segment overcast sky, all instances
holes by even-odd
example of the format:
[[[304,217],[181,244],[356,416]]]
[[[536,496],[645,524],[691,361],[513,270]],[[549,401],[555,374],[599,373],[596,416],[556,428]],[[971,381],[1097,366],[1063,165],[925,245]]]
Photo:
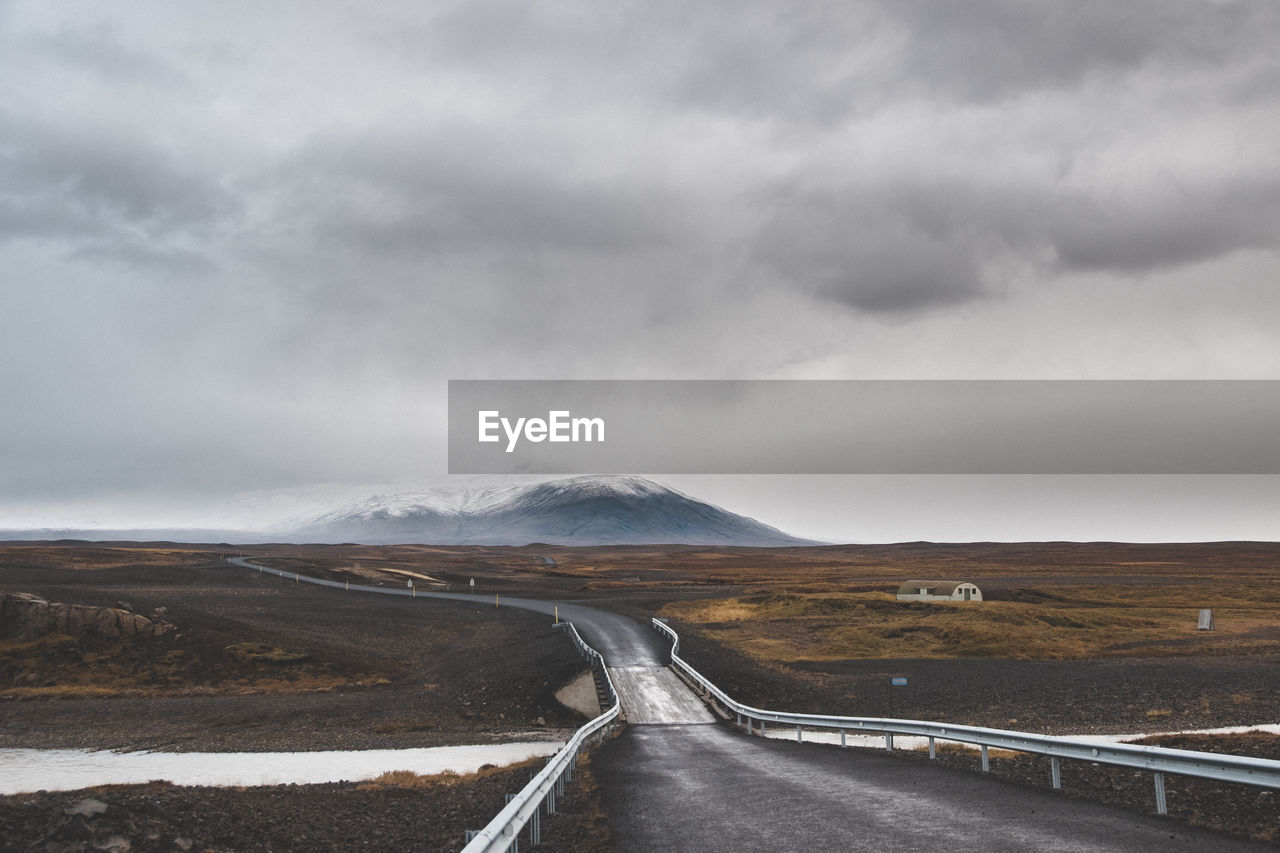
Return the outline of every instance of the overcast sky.
[[[112,3],[0,0],[0,526],[211,521],[238,495],[327,483],[414,482],[446,471],[446,380],[465,378],[1280,378],[1280,3],[1194,0],[1050,3],[990,0],[775,3],[422,2]],[[840,539],[1089,537],[1105,528],[1112,538],[1280,538],[1280,489],[1273,480],[1180,482],[952,481],[953,493],[919,479],[723,479],[677,484],[799,533]]]

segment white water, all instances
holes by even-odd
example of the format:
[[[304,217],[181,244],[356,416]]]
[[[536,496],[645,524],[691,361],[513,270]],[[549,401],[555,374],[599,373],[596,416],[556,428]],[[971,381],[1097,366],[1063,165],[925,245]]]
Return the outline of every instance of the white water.
[[[1235,734],[1249,732],[1260,732],[1280,734],[1280,724],[1247,726],[1107,735],[1061,735],[1061,737],[1093,743],[1121,743],[1148,737],[1178,734]],[[865,735],[848,733],[846,737],[846,745],[852,747],[884,747],[885,741],[883,733]],[[895,749],[923,749],[928,747],[928,738],[920,736],[894,735],[893,742]],[[840,733],[831,731],[817,731],[805,729],[803,733],[803,740],[807,742],[834,744],[840,744]],[[796,730],[793,725],[779,724],[766,724],[766,738],[796,740]],[[979,745],[956,742],[961,746],[979,750]]]
[[[96,785],[145,783],[156,779],[189,786],[246,786],[295,783],[309,784],[370,779],[386,771],[408,770],[421,774],[435,774],[449,770],[460,773],[473,772],[485,764],[504,765],[555,753],[564,744],[548,741],[502,744],[452,746],[416,749],[269,753],[184,753],[17,749],[0,749],[0,795],[47,790],[73,790]]]

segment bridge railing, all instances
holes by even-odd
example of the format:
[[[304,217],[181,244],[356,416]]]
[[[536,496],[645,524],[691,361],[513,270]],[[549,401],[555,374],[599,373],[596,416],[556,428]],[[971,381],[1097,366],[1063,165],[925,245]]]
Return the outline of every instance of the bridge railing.
[[[992,748],[1048,755],[1051,759],[1051,784],[1056,790],[1061,788],[1060,758],[1149,770],[1153,775],[1157,813],[1167,814],[1164,774],[1184,775],[1269,788],[1280,788],[1280,761],[1132,744],[1101,744],[1073,738],[926,721],[792,713],[757,708],[736,701],[679,657],[679,635],[663,620],[653,618],[653,626],[672,640],[671,661],[706,697],[715,699],[752,733],[753,728],[763,735],[767,723],[795,726],[798,741],[806,728],[840,731],[842,746],[849,731],[883,733],[886,749],[892,749],[894,734],[927,737],[930,758],[935,758],[937,740],[977,745],[981,751],[982,770],[989,770],[988,750]]]
[[[506,806],[481,830],[470,833],[462,853],[496,853],[518,848],[519,833],[528,825],[530,843],[534,845],[541,843],[541,815],[544,804],[549,815],[556,811],[556,798],[564,794],[566,784],[571,780],[582,750],[592,737],[603,735],[619,716],[620,708],[617,693],[601,655],[584,642],[572,624],[563,621],[574,644],[602,677],[612,704],[610,708],[578,729],[566,744],[520,792],[512,796]]]

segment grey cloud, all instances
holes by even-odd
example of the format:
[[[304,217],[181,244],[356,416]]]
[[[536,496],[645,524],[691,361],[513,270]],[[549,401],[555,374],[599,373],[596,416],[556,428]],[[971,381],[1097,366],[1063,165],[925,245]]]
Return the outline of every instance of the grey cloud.
[[[773,194],[767,203],[773,214],[757,234],[755,258],[784,274],[793,284],[859,309],[877,312],[908,313],[995,294],[1011,285],[1009,270],[1086,271],[1146,274],[1218,258],[1243,249],[1280,249],[1280,179],[1261,174],[1210,180],[1145,180],[1123,193],[1107,185],[1068,190],[1036,183],[993,188],[981,182],[952,178],[927,187],[915,181],[891,180],[871,187],[855,185]]]
[[[1280,9],[1266,0],[1214,3],[1197,0],[1153,0],[1117,3],[1100,0],[1049,6],[1009,0],[871,0],[838,4],[815,1],[786,4],[755,2],[613,6],[606,12],[593,3],[561,3],[552,10],[506,0],[459,4],[383,35],[433,68],[440,63],[509,76],[527,84],[536,98],[549,89],[582,97],[605,97],[673,109],[732,115],[766,123],[832,126],[909,98],[986,102],[1048,89],[1068,89],[1094,77],[1110,81],[1154,64],[1213,66],[1252,57],[1266,62],[1280,18]]]
[[[852,189],[844,193],[820,192],[773,198],[774,218],[766,224],[756,242],[756,258],[783,273],[787,278],[826,297],[870,312],[903,312],[975,298],[987,288],[982,278],[980,245],[972,242],[960,224],[931,222],[938,211],[901,205],[879,194],[865,194]]]
[[[217,177],[192,164],[179,162],[178,157],[147,138],[144,130],[115,127],[103,124],[74,125],[64,122],[48,123],[24,122],[12,115],[4,116],[8,131],[7,144],[0,152],[0,222],[9,226],[0,232],[0,240],[22,236],[77,241],[83,238],[133,240],[140,235],[162,239],[174,232],[208,227],[238,210],[238,203]]]
[[[386,141],[379,130],[353,136],[316,140],[290,162],[286,184],[280,189],[291,214],[308,223],[325,244],[345,243],[358,250],[417,255],[542,247],[554,250],[597,252],[626,252],[668,243],[678,234],[679,201],[659,188],[626,181],[580,179],[569,165],[552,155],[531,155],[515,143],[499,143],[475,131],[446,126]]]
[[[1182,191],[1152,193],[1135,201],[1109,199],[1104,196],[1071,200],[1043,214],[1050,243],[1058,265],[1066,269],[1149,272],[1206,260],[1243,249],[1274,249],[1280,247],[1280,180],[1260,175],[1254,182],[1230,181],[1226,185],[1192,188]]]
[[[455,122],[438,122],[385,137],[380,127],[354,133],[322,134],[294,153],[269,186],[278,219],[291,223],[291,233],[305,244],[379,257],[381,264],[401,256],[407,263],[447,257],[479,256],[497,260],[543,252],[609,259],[673,246],[691,226],[680,192],[664,186],[659,174],[645,182],[623,173],[588,179],[572,166],[573,151],[545,150],[545,138],[520,136],[520,128],[478,128]]]
[[[1111,74],[1155,62],[1189,62],[1212,64],[1240,57],[1242,49],[1259,56],[1271,50],[1280,12],[1272,2],[1211,3],[1200,0],[1162,0],[1116,3],[1105,0],[1046,5],[1007,0],[958,0],[954,2],[907,0],[877,4],[902,29],[900,62],[906,79],[920,81],[935,91],[983,100],[1046,87],[1072,86],[1091,73]]]
[[[1068,190],[1042,174],[992,182],[989,169],[971,176],[932,173],[940,164],[921,163],[914,178],[862,174],[857,163],[815,157],[782,178],[747,179],[742,194],[710,186],[711,204],[682,188],[660,190],[661,174],[647,187],[574,184],[572,155],[554,164],[507,166],[502,145],[467,140],[461,160],[430,140],[389,156],[376,140],[362,138],[328,158],[351,182],[334,198],[376,197],[378,214],[352,218],[341,203],[330,212],[329,239],[351,239],[377,250],[506,249],[535,246],[580,251],[680,245],[680,236],[702,231],[697,217],[713,217],[742,205],[762,223],[728,238],[751,246],[749,256],[782,276],[781,282],[863,310],[904,314],[990,295],[1007,287],[1008,268],[1148,272],[1274,244],[1275,206],[1266,176],[1247,171],[1202,180],[1190,176],[1182,203],[1168,203],[1168,188],[1152,177],[1121,200],[1097,178]],[[1072,87],[1094,87],[1097,115],[1065,110],[1061,121],[1096,123],[1096,128],[1061,127],[1058,140],[1025,138],[1067,164],[1080,153],[1097,153],[1131,134],[1123,123],[1143,119],[1099,93],[1132,85],[1131,77],[1159,68],[1171,75],[1194,74],[1196,97],[1219,103],[1249,89],[1248,80],[1264,76],[1280,12],[1270,3],[1209,4],[1194,0],[1140,4],[1087,3],[1051,8],[1006,0],[910,1],[844,4],[738,4],[687,9],[655,4],[639,20],[619,12],[591,15],[583,5],[563,4],[550,14],[529,5],[498,2],[455,6],[412,31],[428,61],[511,76],[519,95],[573,113],[578,100],[619,101],[672,118],[699,111],[730,121],[771,126],[779,149],[857,127],[859,121],[897,108],[1033,97],[1046,90],[1070,104]],[[952,157],[943,136],[927,149],[943,162]],[[367,151],[372,161],[352,171],[356,151]],[[994,120],[982,132],[996,138],[1004,131]],[[1220,74],[1222,63],[1232,63],[1237,73]]]
[[[164,60],[152,52],[129,43],[127,37],[116,27],[101,23],[88,26],[66,25],[53,32],[33,38],[30,43],[49,58],[80,69],[89,74],[108,79],[121,80],[133,85],[140,84],[147,87],[167,87],[182,91],[186,94],[194,94],[196,88],[189,76],[171,62]]]

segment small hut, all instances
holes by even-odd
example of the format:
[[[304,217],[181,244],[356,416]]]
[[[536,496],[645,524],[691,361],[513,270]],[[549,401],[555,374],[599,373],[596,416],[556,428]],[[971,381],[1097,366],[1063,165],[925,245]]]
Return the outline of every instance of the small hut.
[[[971,582],[963,581],[919,580],[907,580],[899,587],[896,598],[900,601],[982,601],[982,594],[979,588]]]

